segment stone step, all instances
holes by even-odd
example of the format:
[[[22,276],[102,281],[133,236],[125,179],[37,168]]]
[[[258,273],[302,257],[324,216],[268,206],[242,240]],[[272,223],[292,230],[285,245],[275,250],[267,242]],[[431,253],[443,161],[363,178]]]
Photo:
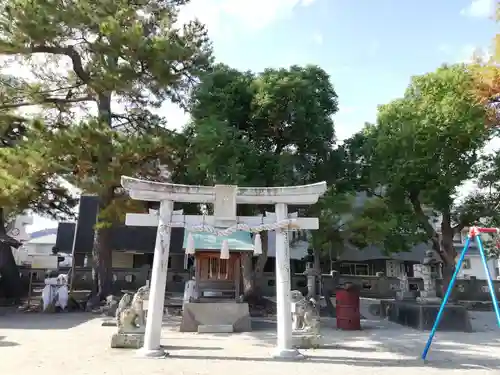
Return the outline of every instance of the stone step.
[[[200,333],[233,333],[234,331],[233,326],[231,325],[198,325],[198,329],[197,332]]]

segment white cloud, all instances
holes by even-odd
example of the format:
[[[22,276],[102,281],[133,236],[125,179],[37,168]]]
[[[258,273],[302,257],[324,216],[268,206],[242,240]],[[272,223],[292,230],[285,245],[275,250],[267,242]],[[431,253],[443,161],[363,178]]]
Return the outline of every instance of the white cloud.
[[[475,45],[469,44],[465,44],[467,45],[462,46],[458,53],[456,57],[456,62],[461,63],[472,63],[477,57],[481,60],[488,60],[491,54],[488,50]]]
[[[312,37],[313,40],[315,44],[322,45],[323,43],[323,35],[319,32],[315,32]]]
[[[218,34],[216,35],[224,34],[229,31],[227,26],[228,20],[232,24],[237,25],[245,29],[260,30],[265,28],[276,21],[290,15],[293,9],[298,6],[306,7],[313,4],[316,0],[255,0],[251,1],[245,0],[192,0],[187,6],[183,7],[180,17],[182,21],[190,20],[196,18],[206,25],[211,35]]]
[[[467,7],[461,10],[460,14],[466,16],[478,18],[486,18],[494,14],[495,6],[495,0],[472,0],[471,4]]]

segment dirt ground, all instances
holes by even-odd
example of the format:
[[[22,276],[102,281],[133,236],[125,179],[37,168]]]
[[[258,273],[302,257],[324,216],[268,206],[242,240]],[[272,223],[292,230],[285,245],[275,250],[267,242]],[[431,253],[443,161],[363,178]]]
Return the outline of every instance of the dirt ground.
[[[253,332],[242,334],[205,334],[181,333],[177,331],[178,317],[166,319],[162,333],[162,340],[170,355],[165,359],[148,359],[138,358],[133,350],[110,349],[110,339],[116,327],[101,327],[102,319],[90,314],[80,313],[43,314],[37,313],[8,313],[0,314],[0,374],[9,375],[35,373],[39,375],[59,374],[84,375],[107,374],[111,375],[164,374],[174,371],[178,374],[193,375],[197,374],[236,373],[240,375],[273,375],[283,373],[290,375],[309,373],[319,375],[337,373],[344,375],[362,374],[409,375],[425,373],[429,375],[468,374],[500,374],[500,330],[493,325],[493,313],[474,313],[473,322],[476,332],[471,334],[457,333],[437,333],[426,364],[419,357],[427,339],[428,333],[407,329],[382,320],[367,320],[363,322],[364,330],[356,332],[340,331],[330,328],[333,324],[327,320],[322,329],[325,345],[322,349],[301,351],[308,357],[300,362],[281,362],[271,358],[276,340],[275,320],[268,318],[255,321]]]

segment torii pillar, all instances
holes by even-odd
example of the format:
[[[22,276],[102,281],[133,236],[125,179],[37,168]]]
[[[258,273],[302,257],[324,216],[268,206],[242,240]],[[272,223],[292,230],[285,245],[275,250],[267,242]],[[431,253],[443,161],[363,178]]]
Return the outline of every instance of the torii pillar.
[[[252,187],[241,187],[225,185],[209,186],[192,186],[148,181],[122,176],[121,183],[132,199],[161,202],[157,222],[158,227],[153,260],[148,309],[148,318],[146,322],[144,345],[139,354],[148,357],[161,357],[166,355],[160,344],[166,282],[171,232],[171,226],[202,225],[202,216],[173,214],[173,202],[214,204],[214,216],[204,216],[203,220],[206,224],[219,227],[228,227],[237,223],[243,223],[256,226],[263,223],[279,222],[288,219],[288,205],[312,205],[326,192],[326,182],[300,186],[264,188]],[[292,338],[290,261],[289,244],[287,236],[288,228],[276,229],[276,267],[277,309],[277,345],[274,357],[293,359],[303,357],[292,345]],[[275,205],[276,218],[263,217],[236,217],[236,204]],[[302,229],[319,229],[318,218],[299,218],[294,221]],[[131,214],[127,216],[127,225],[137,224],[141,218],[152,217],[147,214]],[[139,219],[133,224],[133,218]],[[153,223],[142,223],[148,226]]]

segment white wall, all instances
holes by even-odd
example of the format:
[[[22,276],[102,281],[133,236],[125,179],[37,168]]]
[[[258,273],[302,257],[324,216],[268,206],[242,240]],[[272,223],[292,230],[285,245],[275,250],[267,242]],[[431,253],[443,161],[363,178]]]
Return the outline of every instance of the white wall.
[[[464,260],[466,264],[461,268],[458,274],[458,278],[461,279],[467,278],[471,276],[475,277],[481,280],[486,280],[486,277],[483,264],[481,258],[478,254],[472,254],[470,255],[466,255],[465,260]],[[497,267],[497,260],[493,259],[488,259],[487,263],[489,271],[493,279],[496,279],[497,276],[495,268]]]
[[[52,255],[52,248],[53,248],[55,244],[49,243],[50,244],[38,243],[31,243],[29,242],[24,244],[24,246],[28,252],[28,253],[32,254],[45,254]]]

